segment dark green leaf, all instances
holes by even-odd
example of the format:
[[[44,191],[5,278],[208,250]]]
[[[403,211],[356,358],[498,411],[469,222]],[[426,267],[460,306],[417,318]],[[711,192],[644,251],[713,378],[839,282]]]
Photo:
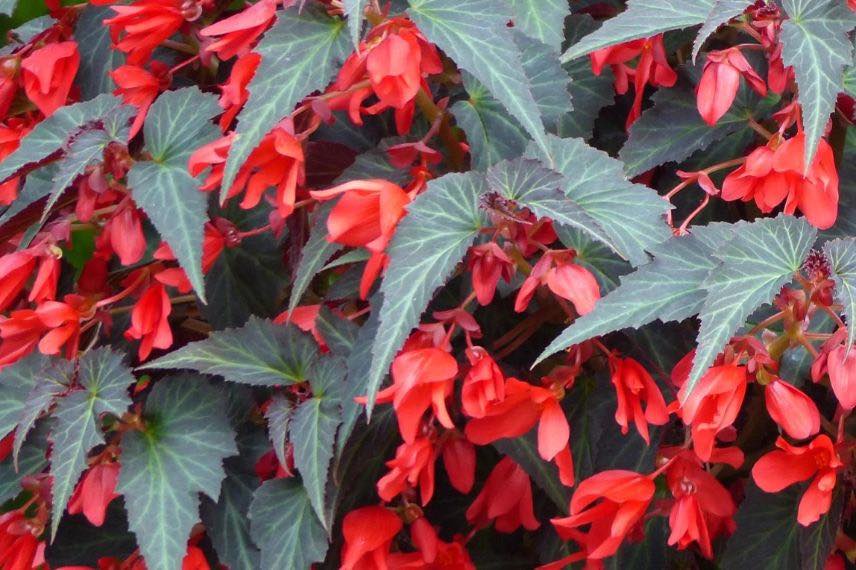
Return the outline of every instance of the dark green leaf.
[[[523,69],[520,49],[516,45],[507,24],[511,17],[510,10],[492,0],[409,0],[410,8],[407,13],[426,37],[449,55],[463,69],[475,76],[524,128],[537,143],[541,149],[546,150],[546,141],[544,127],[532,90],[532,86]]]
[[[401,222],[389,247],[390,262],[381,286],[383,302],[380,308],[380,324],[372,349],[372,363],[366,384],[368,401],[367,414],[371,411],[377,391],[394,357],[413,328],[418,325],[420,317],[437,288],[441,286],[464,255],[486,220],[484,213],[479,209],[479,198],[486,190],[484,176],[473,172],[465,174],[448,174],[429,182],[426,191],[418,196],[408,207],[408,214]]]
[[[294,404],[282,394],[276,394],[272,397],[265,413],[265,417],[267,421],[268,432],[270,440],[277,458],[281,465],[287,465],[287,460],[285,448],[287,439],[289,425],[294,414]]]
[[[723,570],[742,570],[753,567],[774,570],[785,570],[801,568],[798,547],[797,510],[796,506],[802,489],[797,485],[774,494],[765,493],[751,482],[747,489],[746,496],[739,508],[735,518],[739,531],[733,534],[727,543],[722,557],[721,566]]]
[[[754,4],[754,0],[716,0],[694,41],[692,56],[693,62],[696,59],[704,43],[718,28],[732,19],[742,14],[746,9]]]
[[[558,54],[540,41],[530,38],[520,33],[514,33],[514,40],[521,51],[521,62],[525,73],[530,82],[534,99],[545,124],[549,128],[553,128],[559,118],[573,109],[569,89],[570,77],[558,59]]]
[[[131,403],[127,390],[136,381],[130,370],[124,363],[122,355],[107,348],[101,348],[86,353],[79,361],[78,383],[82,389],[73,392],[59,400],[54,415],[56,419],[52,432],[53,450],[51,459],[52,491],[52,535],[55,536],[61,518],[79,476],[87,468],[86,457],[91,448],[104,442],[98,423],[100,415],[108,413],[120,417]]]
[[[57,163],[51,163],[28,174],[24,185],[14,202],[7,207],[0,216],[0,225],[5,223],[34,203],[48,195],[50,193],[54,177],[56,176],[58,169]]]
[[[581,207],[590,216],[599,223],[619,252],[634,265],[640,265],[648,260],[647,249],[668,239],[670,233],[662,217],[668,209],[668,204],[649,188],[629,182],[625,177],[622,163],[610,157],[605,153],[589,146],[580,139],[561,139],[550,135],[549,139],[550,155],[544,156],[531,145],[527,151],[527,156],[541,159],[545,163],[552,163],[555,169],[565,176],[564,194]]]
[[[616,17],[606,21],[601,28],[587,36],[581,41],[570,48],[563,54],[562,61],[568,61],[603,48],[637,39],[650,37],[667,31],[689,27],[705,22],[713,7],[715,0],[628,0],[627,9]]]
[[[754,310],[771,299],[801,266],[815,239],[818,232],[803,219],[782,215],[775,218],[763,218],[742,227],[741,231],[721,250],[714,253],[724,263],[708,277],[703,286],[710,293],[700,311],[701,325],[697,340],[698,346],[685,393],[690,394],[699,380],[732,336]]]
[[[843,75],[845,67],[852,64],[853,45],[847,35],[856,25],[856,15],[841,2],[834,0],[783,0],[782,5],[789,18],[782,26],[781,40],[783,47],[782,56],[785,66],[793,66],[799,90],[799,98],[806,135],[805,156],[806,164],[811,164],[819,143],[833,110],[838,93],[843,90]]]
[[[181,566],[190,532],[198,517],[199,492],[213,499],[218,498],[224,474],[223,459],[237,452],[221,393],[200,377],[190,376],[167,377],[156,384],[147,400],[144,415],[146,430],[141,432],[127,432],[122,439],[122,465],[117,489],[125,498],[130,526],[136,537],[147,566],[151,570],[174,570]]]
[[[823,251],[830,263],[832,272],[831,276],[835,284],[835,300],[842,305],[848,326],[847,346],[852,347],[856,334],[856,296],[856,236],[845,239],[838,239],[829,241],[824,244]]]
[[[320,562],[325,558],[328,547],[326,533],[322,525],[313,512],[308,496],[304,488],[294,480],[286,479],[275,479],[264,483],[255,493],[250,509],[251,529],[252,536],[261,549],[261,570],[303,570],[311,567],[313,563]]]
[[[121,100],[113,95],[105,94],[88,101],[64,107],[58,110],[54,114],[37,125],[27,136],[22,139],[20,147],[13,153],[5,158],[0,165],[0,181],[6,180],[27,165],[37,163],[62,150],[64,145],[83,129],[88,124],[103,118],[111,111],[122,105]]]
[[[110,93],[115,86],[109,73],[124,64],[125,57],[122,51],[112,49],[109,27],[103,25],[103,20],[108,18],[115,14],[109,7],[86,6],[81,13],[75,27],[74,38],[78,45],[81,57],[80,66],[77,75],[77,81],[84,99],[90,99],[104,93]]]
[[[566,247],[574,249],[576,253],[575,262],[580,264],[592,271],[600,285],[602,294],[609,293],[619,285],[619,278],[632,270],[631,266],[605,245],[593,239],[588,233],[574,229],[559,227],[556,231],[560,240]]]
[[[655,256],[653,261],[640,267],[637,271],[622,278],[620,286],[597,302],[594,310],[580,317],[547,347],[538,360],[590,338],[625,328],[638,328],[659,319],[663,322],[680,321],[698,313],[706,299],[706,291],[701,287],[704,281],[719,262],[713,257],[714,251],[694,236],[674,237],[651,249]]]
[[[18,455],[16,467],[13,457],[9,456],[0,463],[0,504],[18,495],[21,491],[21,482],[26,477],[42,472],[48,463],[46,456],[48,449],[48,433],[49,421],[41,421],[34,429],[30,431]]]
[[[141,368],[170,369],[189,369],[208,374],[223,376],[227,381],[259,386],[270,386],[299,383],[307,380],[307,373],[317,357],[317,348],[313,340],[293,326],[277,325],[268,320],[251,317],[244,327],[213,332],[208,339],[189,344],[154,361],[144,364]]]
[[[341,422],[341,412],[337,403],[323,398],[313,397],[301,404],[295,411],[289,426],[289,435],[294,448],[294,464],[300,474],[310,502],[315,513],[324,526],[329,529],[331,522],[326,519],[325,510],[325,492],[330,464],[333,454],[336,431]]]
[[[510,0],[513,12],[515,27],[527,35],[549,46],[557,52],[560,48],[563,40],[564,20],[570,13],[568,2],[564,0]]]
[[[347,17],[349,30],[352,40],[355,46],[359,44],[360,35],[362,28],[363,18],[367,0],[343,0],[344,12]]]
[[[350,46],[349,37],[341,32],[345,24],[343,20],[329,17],[319,9],[299,10],[295,8],[281,13],[277,22],[264,36],[254,51],[261,55],[262,61],[248,88],[250,96],[238,119],[236,134],[225,168],[220,197],[223,201],[239,170],[252,151],[269,131],[284,117],[289,114],[300,100],[312,92],[326,87],[336,70],[336,64],[347,56]]]
[[[299,263],[295,272],[295,277],[290,297],[288,310],[293,311],[300,303],[302,297],[315,275],[320,272],[329,259],[343,247],[339,244],[328,241],[327,221],[333,202],[323,203],[314,215],[313,214],[309,239],[302,249]]]
[[[4,437],[15,429],[25,409],[28,397],[49,364],[50,360],[37,351],[0,371],[0,437]]]
[[[486,177],[487,183],[490,190],[498,193],[522,206],[531,210],[536,216],[550,218],[558,225],[583,231],[616,251],[616,247],[598,223],[586,211],[563,193],[566,183],[562,175],[541,165],[539,161],[533,159],[519,158],[514,160],[500,162],[489,168]]]

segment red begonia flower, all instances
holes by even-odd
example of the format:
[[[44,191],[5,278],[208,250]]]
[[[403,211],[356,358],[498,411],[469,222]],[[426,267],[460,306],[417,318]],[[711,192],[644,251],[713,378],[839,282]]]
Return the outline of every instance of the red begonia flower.
[[[0,121],[5,120],[17,93],[18,89],[18,61],[17,57],[0,59]]]
[[[499,367],[483,347],[479,347],[467,348],[466,355],[471,365],[470,369],[464,378],[461,399],[464,413],[473,418],[480,418],[485,416],[489,405],[502,401],[505,397],[505,378]]]
[[[496,243],[492,241],[481,245],[475,246],[470,249],[467,268],[472,274],[472,286],[477,295],[478,302],[484,306],[488,305],[493,299],[500,278],[504,279],[508,284],[513,276],[515,267],[512,261]]]
[[[683,402],[679,412],[685,424],[690,426],[695,452],[704,461],[710,461],[717,434],[732,425],[738,414],[744,399],[747,387],[747,373],[745,367],[731,364],[712,367],[699,381],[691,393],[687,394],[687,382],[683,383],[679,392],[679,401]]]
[[[252,79],[261,61],[261,56],[252,52],[239,58],[232,67],[228,81],[220,86],[221,94],[218,105],[225,111],[220,119],[219,124],[222,130],[226,131],[249,98],[248,84]]]
[[[396,553],[388,556],[389,570],[477,570],[466,549],[460,541],[447,542],[438,539],[434,547],[433,556],[430,561],[426,560],[425,553],[422,549],[415,553]],[[424,517],[415,522],[424,521]]]
[[[545,460],[550,461],[566,447],[570,434],[569,424],[556,395],[552,390],[532,385],[513,378],[507,378],[505,386],[505,399],[489,404],[483,417],[470,420],[465,429],[466,436],[472,442],[478,445],[485,445],[501,439],[517,437],[525,434],[538,423],[538,454]]]
[[[68,503],[68,514],[77,514],[82,513],[92,525],[99,527],[103,525],[109,503],[115,498],[119,496],[115,491],[118,480],[120,468],[119,462],[95,464],[84,475],[78,484]]]
[[[829,510],[837,478],[836,472],[844,465],[839,456],[832,441],[825,434],[821,434],[806,446],[792,446],[780,436],[775,444],[779,449],[770,452],[760,458],[753,467],[752,474],[755,483],[763,490],[769,493],[776,493],[796,483],[812,479],[799,504],[797,518],[801,525],[808,526],[815,522]]]
[[[220,59],[225,61],[237,55],[243,56],[248,54],[253,44],[258,38],[273,22],[275,18],[277,0],[261,0],[236,14],[204,28],[199,32],[202,37],[220,37],[215,41],[205,47],[205,51],[215,53]]]
[[[843,409],[849,411],[856,407],[856,348],[851,347],[849,354],[845,346],[841,345],[829,352],[826,364],[831,386],[835,395]]]
[[[69,294],[65,296],[64,302],[48,301],[44,302],[37,307],[36,314],[44,326],[51,329],[39,342],[39,350],[44,354],[49,355],[58,354],[63,346],[66,346],[66,356],[71,359],[77,353],[80,333],[80,325],[84,312],[88,312],[91,307],[83,297]]]
[[[29,570],[33,568],[42,568],[45,562],[45,543],[39,540],[36,529],[30,525],[21,510],[17,509],[4,514],[0,516],[0,568],[12,570]]]
[[[412,444],[403,443],[397,448],[395,458],[386,462],[386,466],[391,470],[377,482],[378,496],[386,502],[390,501],[407,489],[419,487],[421,495],[421,502],[423,506],[430,501],[434,493],[435,473],[435,464],[437,457],[437,452],[430,438],[426,437],[417,437]]]
[[[820,426],[820,414],[814,402],[804,393],[790,384],[776,378],[765,387],[765,397],[766,407],[771,418],[790,436],[796,439],[805,439],[818,433]]]
[[[447,432],[449,435],[443,445],[442,456],[445,469],[452,487],[463,494],[467,494],[471,491],[474,484],[476,464],[476,453],[473,444],[456,432]]]
[[[123,65],[114,70],[110,74],[117,87],[113,94],[121,96],[124,102],[137,108],[137,114],[130,130],[129,139],[134,137],[142,128],[148,111],[160,91],[169,87],[170,80],[169,71],[166,65],[158,61],[152,61],[150,71],[141,66],[129,65]]]
[[[765,82],[755,71],[743,55],[739,48],[735,47],[724,50],[707,52],[707,60],[697,91],[697,106],[700,114],[705,121],[712,126],[716,124],[720,118],[726,114],[736,97],[740,84],[740,76],[744,77],[752,88],[762,97],[766,96],[767,90]]]
[[[401,519],[391,511],[383,507],[377,506],[368,506],[351,511],[343,518],[342,531],[345,540],[342,552],[341,570],[357,570],[369,568],[386,568],[389,555],[389,550],[393,539],[403,527]]]
[[[170,299],[163,284],[156,282],[148,287],[134,306],[131,315],[131,325],[125,332],[125,337],[129,340],[141,340],[138,355],[141,361],[147,359],[153,348],[165,349],[171,347],[173,340],[173,336],[168,320],[172,307]]]
[[[331,211],[327,221],[328,240],[352,247],[365,247],[370,251],[377,253],[382,252],[393,235],[399,221],[406,213],[405,208],[411,199],[402,188],[391,182],[380,179],[371,179],[348,182],[323,191],[311,191],[310,195],[321,202],[341,196]]]
[[[128,54],[127,63],[133,65],[141,65],[148,61],[152,53],[160,44],[178,31],[184,23],[186,15],[183,9],[184,0],[135,0],[129,5],[114,5],[110,7],[117,14],[112,18],[104,20],[104,24],[109,26],[113,42],[117,49]]]
[[[598,560],[614,555],[625,538],[644,515],[653,497],[655,486],[649,477],[630,471],[612,470],[599,473],[580,483],[570,502],[570,516],[550,520],[561,538],[579,543],[588,558]],[[591,525],[587,532],[579,529],[587,525]]]
[[[736,526],[733,519],[736,509],[733,499],[728,491],[714,476],[704,469],[698,460],[691,452],[681,451],[670,464],[666,472],[667,483],[674,499],[669,516],[671,532],[667,544],[676,545],[679,550],[687,549],[693,542],[697,543],[703,556],[713,560],[712,542],[721,534],[733,532]]]
[[[669,417],[662,394],[651,376],[640,363],[631,358],[610,357],[611,380],[616,389],[617,401],[617,409],[615,415],[615,420],[621,427],[622,434],[627,434],[630,419],[634,422],[639,433],[647,444],[651,444],[647,424],[662,425],[667,423]],[[645,407],[643,412],[643,403]]]
[[[52,115],[56,110],[65,105],[80,63],[80,56],[77,44],[73,41],[50,44],[34,51],[21,62],[22,76],[25,92],[27,96],[46,117]]]
[[[138,209],[131,204],[128,203],[112,215],[98,239],[110,244],[113,251],[117,254],[122,265],[128,266],[133,265],[141,260],[146,251],[147,245],[142,225],[142,217]]]
[[[486,526],[495,520],[495,528],[498,532],[507,533],[513,532],[521,526],[529,530],[536,530],[540,525],[534,514],[533,508],[531,483],[528,473],[507,456],[499,461],[486,480],[482,490],[467,510],[466,517],[468,522],[478,528]]]
[[[805,170],[804,154],[805,134],[800,133],[776,147],[769,145],[757,148],[747,157],[746,162],[727,176],[723,183],[721,196],[725,201],[739,200],[747,202],[753,199],[761,212],[768,213],[784,201],[784,213],[793,214],[799,207],[810,223],[821,229],[832,227],[837,217],[839,196],[839,179],[831,146],[823,138],[819,142],[817,153],[810,168]]]
[[[595,303],[600,297],[600,290],[596,278],[589,270],[571,261],[572,253],[565,251],[551,251],[543,255],[535,265],[531,272],[522,285],[515,301],[515,312],[522,312],[527,308],[539,285],[546,285],[555,295],[572,302],[578,314],[583,315],[593,310]]]
[[[17,311],[13,311],[9,316],[4,318],[0,317],[0,369],[16,362],[33,351],[37,347],[42,335],[48,329],[32,309],[23,309]]]

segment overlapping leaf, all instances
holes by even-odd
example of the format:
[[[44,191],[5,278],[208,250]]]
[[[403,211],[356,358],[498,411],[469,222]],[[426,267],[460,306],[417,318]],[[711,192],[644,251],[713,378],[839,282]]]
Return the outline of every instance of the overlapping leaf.
[[[235,329],[227,329],[212,333],[208,339],[192,343],[144,365],[143,368],[168,369],[190,369],[195,371],[224,377],[227,381],[260,386],[285,385],[307,381],[307,372],[317,358],[317,348],[313,340],[293,326],[277,325],[268,320],[251,317],[245,326]]]
[[[300,11],[295,8],[281,14],[276,24],[264,36],[255,50],[263,58],[248,88],[250,95],[245,107],[239,115],[235,141],[232,145],[225,168],[220,197],[223,201],[240,168],[265,135],[284,117],[289,114],[300,100],[314,91],[326,87],[336,70],[338,62],[344,59],[351,47],[347,34],[343,34],[344,21],[330,17],[318,9],[312,8]]]
[[[180,567],[192,527],[198,519],[199,492],[216,501],[224,476],[223,459],[238,452],[226,413],[222,394],[200,377],[180,376],[165,379],[155,385],[147,400],[144,413],[146,431],[125,433],[122,442],[122,463],[117,491],[124,496],[131,530],[136,535],[140,550],[149,570],[174,570]]]
[[[452,173],[428,182],[427,190],[409,205],[407,215],[401,222],[389,248],[390,263],[381,287],[383,302],[380,308],[380,324],[372,347],[372,364],[366,382],[369,414],[378,389],[395,355],[412,329],[418,325],[420,317],[436,289],[442,285],[455,266],[462,258],[485,222],[485,217],[478,204],[479,197],[487,190],[484,177],[478,173],[456,174]]]
[[[290,437],[294,447],[294,463],[300,474],[312,507],[317,517],[328,530],[331,523],[327,519],[325,511],[325,492],[329,468],[333,455],[336,431],[341,422],[341,413],[338,400],[319,397],[313,397],[302,403],[295,411],[289,426]]]
[[[358,45],[362,27],[364,11],[368,0],[343,0],[344,11],[348,19],[348,25],[350,34],[354,45]]]
[[[512,16],[506,6],[490,0],[410,0],[408,14],[427,38],[450,56],[462,68],[477,78],[523,127],[542,149],[546,149],[544,125],[532,91],[532,86],[522,67],[521,54],[507,25]]]
[[[196,86],[165,93],[155,101],[148,113],[144,127],[146,148],[152,156],[152,161],[136,162],[128,174],[128,181],[135,201],[143,210],[172,250],[198,295],[205,300],[202,260],[203,227],[206,220],[206,195],[198,190],[200,183],[187,172],[187,161],[192,150],[216,138],[217,130],[210,120],[221,112],[214,96],[202,93]]]
[[[741,14],[749,7],[754,4],[754,0],[716,0],[697,35],[694,41],[692,56],[694,62],[705,41],[721,26]]]
[[[789,19],[784,22],[781,35],[783,63],[787,66],[793,66],[799,91],[799,97],[806,136],[805,154],[806,164],[810,164],[835,104],[838,93],[843,90],[843,75],[845,67],[852,64],[853,45],[847,35],[856,25],[856,15],[842,2],[835,0],[783,0],[782,5]]]
[[[565,185],[564,176],[543,166],[539,161],[533,159],[519,158],[514,160],[500,162],[489,169],[486,176],[488,186],[491,191],[497,192],[521,206],[530,209],[536,216],[549,218],[559,225],[587,232],[590,236],[605,244],[615,251],[616,247],[598,223],[580,206],[566,196],[562,190]]]
[[[738,329],[755,309],[771,300],[800,267],[814,242],[817,231],[803,219],[781,215],[775,218],[763,218],[745,226],[717,255],[722,262],[721,266],[708,277],[703,286],[710,293],[700,311],[701,325],[697,340],[698,346],[685,393],[690,394],[698,381]]]
[[[265,482],[256,492],[250,508],[251,532],[254,539],[261,549],[261,570],[302,570],[324,560],[328,548],[327,537],[324,528],[313,512],[307,493],[299,483],[291,479],[276,479]]]
[[[84,99],[90,99],[104,93],[110,93],[115,86],[109,73],[124,64],[125,56],[121,51],[112,49],[109,27],[103,25],[103,21],[115,13],[107,7],[89,5],[83,9],[75,26],[74,38],[77,43],[81,58],[80,65],[76,78]]]
[[[580,139],[563,139],[549,136],[549,155],[546,156],[531,145],[527,151],[526,156],[540,159],[545,163],[554,165],[555,170],[564,175],[565,183],[563,190],[566,196],[575,202],[590,216],[598,222],[618,251],[635,266],[648,261],[647,249],[668,239],[670,233],[662,217],[669,207],[652,189],[632,183],[626,179],[622,169],[622,163],[587,145]]]
[[[683,320],[696,314],[700,311],[707,294],[701,285],[719,262],[713,255],[714,251],[694,236],[674,237],[651,249],[655,260],[642,266],[635,272],[622,278],[619,287],[598,301],[592,311],[580,317],[545,349],[539,360],[587,339],[625,328],[637,328],[656,320],[664,322]]]
[[[829,261],[832,272],[831,277],[835,284],[835,300],[842,305],[847,319],[848,331],[847,346],[851,349],[856,337],[856,328],[854,324],[856,317],[856,236],[845,239],[838,239],[826,242],[823,247],[823,251]]]
[[[0,437],[4,437],[16,428],[22,415],[25,411],[28,397],[49,364],[49,359],[39,353],[35,352],[0,371]]]
[[[515,27],[525,34],[558,51],[563,41],[564,20],[570,13],[568,2],[564,0],[509,0],[513,12]]]
[[[602,48],[637,39],[650,37],[671,30],[679,29],[701,24],[706,21],[714,5],[715,0],[629,0],[625,11],[608,21],[600,28],[567,50],[562,57],[562,61],[568,61]]]
[[[86,468],[87,453],[94,447],[104,442],[98,423],[99,416],[106,413],[120,417],[131,403],[126,389],[135,381],[129,368],[123,363],[121,355],[107,348],[101,348],[86,353],[79,361],[78,382],[82,389],[71,393],[59,400],[54,415],[56,420],[51,432],[54,446],[51,458],[52,492],[52,511],[51,532],[55,536],[61,517],[79,476]]]

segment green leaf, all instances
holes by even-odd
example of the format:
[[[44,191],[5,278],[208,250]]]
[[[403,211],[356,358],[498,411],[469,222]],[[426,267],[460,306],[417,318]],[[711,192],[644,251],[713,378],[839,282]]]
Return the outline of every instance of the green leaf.
[[[136,536],[141,552],[150,570],[174,570],[181,566],[190,532],[198,517],[199,492],[213,499],[218,497],[224,476],[223,459],[237,452],[233,433],[228,421],[221,393],[201,378],[193,376],[167,377],[156,384],[147,400],[144,413],[146,431],[125,433],[122,442],[122,465],[117,489],[125,498],[130,527]]]
[[[539,357],[538,362],[559,351],[591,338],[626,328],[638,328],[659,319],[663,322],[680,321],[698,313],[704,303],[707,293],[702,287],[703,282],[718,263],[713,251],[694,236],[674,237],[652,249],[655,256],[654,260],[622,278],[619,287],[598,301],[592,311],[580,317],[547,347]]]
[[[22,139],[20,147],[13,153],[5,158],[0,165],[0,181],[4,181],[26,166],[39,162],[62,150],[65,144],[76,136],[88,124],[103,118],[111,111],[122,105],[121,100],[113,95],[105,94],[88,101],[60,108],[54,114],[37,125],[27,136]]]
[[[513,36],[515,42],[521,51],[521,62],[525,73],[530,82],[533,96],[543,120],[546,126],[552,129],[561,116],[571,111],[573,107],[569,87],[571,78],[558,59],[558,54],[548,46],[517,31]]]
[[[316,319],[316,327],[333,354],[346,359],[352,352],[360,327],[351,321],[335,315],[326,307],[323,304]]]
[[[368,383],[372,368],[372,350],[380,325],[380,308],[382,304],[382,298],[380,293],[376,293],[370,300],[372,310],[366,321],[358,331],[351,351],[347,358],[347,378],[345,386],[346,395],[343,399],[343,422],[339,432],[338,445],[338,452],[342,453],[348,440],[352,433],[362,409],[362,405],[356,403],[353,398],[368,394]],[[387,371],[382,371],[378,386],[383,382],[387,375]]]
[[[0,14],[11,16],[14,12],[17,5],[17,0],[0,0]]]
[[[368,398],[367,415],[371,413],[377,391],[394,357],[413,328],[418,325],[420,317],[437,288],[441,286],[465,253],[486,221],[486,217],[479,207],[479,198],[486,190],[484,176],[471,172],[464,174],[448,174],[429,182],[426,191],[415,199],[408,207],[408,214],[400,223],[388,251],[390,262],[381,286],[383,302],[380,308],[380,324],[372,347],[372,364],[365,384]]]
[[[215,139],[219,132],[216,126],[210,121],[222,112],[215,96],[201,92],[199,88],[194,86],[164,93],[156,100],[147,113],[144,129],[146,147],[155,162],[187,169],[187,161],[194,149]]]
[[[317,358],[317,348],[313,340],[294,326],[277,325],[268,320],[251,317],[244,327],[213,332],[206,340],[194,342],[142,366],[147,369],[190,369],[202,373],[221,376],[228,381],[259,386],[287,385],[306,381],[308,371]]]
[[[344,11],[348,21],[348,26],[352,41],[355,46],[359,45],[360,36],[362,28],[363,18],[367,0],[343,0]]]
[[[201,517],[219,559],[232,570],[258,570],[260,561],[260,552],[250,536],[250,526],[248,514],[254,491],[258,488],[259,482],[254,467],[259,458],[266,450],[266,441],[260,429],[239,434],[237,443],[241,455],[228,458],[224,461],[226,477],[222,482],[220,495],[216,503],[204,496],[201,505]]]
[[[647,109],[631,128],[629,138],[619,153],[619,157],[625,164],[625,171],[628,176],[635,176],[656,166],[668,162],[680,162],[697,151],[706,149],[713,143],[741,129],[747,129],[747,119],[761,109],[758,98],[747,95],[745,85],[742,95],[713,128],[701,118],[697,108],[695,91],[686,86],[657,91],[652,97],[653,107]]]
[[[279,240],[273,239],[268,234],[244,238],[237,247],[226,247],[205,277],[205,287],[209,303],[201,307],[201,312],[209,323],[217,329],[244,326],[251,315],[273,317],[281,310],[280,299],[288,280],[282,257],[282,248]],[[230,203],[224,211],[213,210],[210,217],[224,217],[232,222],[242,231],[252,230],[268,223],[269,206],[263,204],[252,210],[241,210],[237,204]]]
[[[843,82],[844,91],[848,93],[851,97],[856,97],[856,66],[850,66],[845,70]]]
[[[716,0],[697,35],[693,45],[692,60],[695,61],[705,41],[723,25],[732,19],[742,14],[746,9],[754,4],[754,0]]]
[[[503,161],[489,168],[486,177],[488,186],[491,191],[497,192],[521,206],[530,209],[536,216],[549,218],[560,226],[581,230],[618,252],[617,248],[609,237],[595,220],[580,206],[566,196],[562,190],[565,186],[565,181],[562,175],[545,167],[535,159],[519,158],[511,161]]]
[[[627,9],[617,16],[605,22],[603,26],[567,50],[562,57],[563,63],[600,49],[637,39],[646,38],[671,30],[686,28],[705,22],[713,7],[715,0],[628,0]]]
[[[613,104],[615,96],[612,71],[607,67],[599,76],[593,74],[588,59],[577,59],[564,64],[565,69],[572,79],[569,90],[574,104],[573,110],[559,118],[557,125],[556,134],[564,138],[579,138],[590,139],[595,122],[602,108]],[[597,29],[599,25],[589,14],[574,14],[565,20],[565,36],[571,46],[583,36]]]
[[[536,432],[533,430],[524,436],[513,438],[508,438],[497,441],[492,445],[501,453],[509,456],[529,474],[537,486],[543,490],[561,513],[567,513],[571,495],[570,488],[563,485],[559,479],[558,469],[553,463],[545,461],[539,456],[537,447]]]
[[[525,129],[542,150],[546,150],[546,137],[542,120],[533,94],[531,85],[523,69],[521,52],[514,42],[512,33],[506,25],[512,15],[494,0],[409,0],[409,16],[429,40],[445,52],[463,69],[474,75]]]
[[[745,226],[723,249],[714,253],[724,263],[701,285],[710,293],[699,313],[701,324],[697,340],[698,346],[685,393],[690,394],[699,380],[736,331],[759,306],[770,301],[800,268],[816,237],[817,231],[804,220],[780,214],[777,218],[763,218]]]
[[[52,163],[31,172],[26,176],[26,180],[16,199],[5,209],[0,217],[0,225],[4,224],[19,213],[24,211],[27,207],[48,195],[50,193],[53,181],[58,169],[56,163]]]
[[[35,384],[27,396],[15,433],[13,444],[13,458],[16,463],[20,450],[29,432],[36,424],[37,420],[51,408],[57,396],[67,390],[73,379],[73,363],[62,359],[52,359],[46,367],[40,371]]]
[[[63,513],[80,475],[87,467],[86,459],[89,451],[97,445],[104,443],[98,422],[100,415],[108,413],[120,417],[131,403],[127,388],[136,381],[129,368],[124,364],[122,355],[107,348],[101,348],[86,353],[79,360],[78,382],[82,389],[73,392],[59,400],[54,415],[56,420],[52,430],[53,450],[51,459],[52,491],[52,514],[51,535],[55,536]]]
[[[764,493],[753,483],[747,487],[746,496],[735,517],[738,530],[728,541],[722,556],[721,566],[722,570],[734,570],[752,568],[821,570],[831,549],[835,534],[840,524],[842,500],[840,496],[834,500],[830,513],[809,528],[803,527],[797,523],[798,502],[804,490],[805,485],[796,485],[774,494]]]
[[[187,172],[187,161],[193,149],[216,138],[217,130],[210,120],[221,112],[214,95],[203,94],[196,86],[165,93],[158,98],[149,110],[144,127],[146,148],[152,156],[152,161],[135,163],[127,176],[135,202],[142,208],[161,236],[169,245],[198,295],[205,302],[204,279],[201,266],[202,260],[203,227],[206,221],[207,196],[198,190],[200,183]]]
[[[235,138],[228,157],[221,186],[220,201],[224,200],[240,168],[265,135],[284,117],[289,114],[300,100],[314,91],[325,88],[336,71],[338,62],[348,55],[350,48],[349,38],[342,31],[345,21],[329,17],[319,9],[308,9],[300,11],[295,8],[281,13],[277,22],[264,36],[254,51],[261,55],[262,61],[248,88],[250,94],[247,103],[239,115]]]
[[[295,411],[289,427],[290,439],[294,447],[294,464],[300,474],[310,502],[315,513],[324,526],[329,530],[331,522],[325,519],[325,491],[327,483],[328,471],[333,454],[336,431],[341,422],[341,414],[338,404],[325,398],[313,397],[302,403]]]
[[[9,456],[0,463],[0,504],[18,495],[22,490],[21,483],[24,478],[42,472],[48,463],[46,456],[48,449],[48,421],[43,421],[38,423],[34,429],[30,431],[19,453],[16,466],[13,457]]]
[[[856,338],[856,300],[856,236],[844,239],[837,239],[826,242],[823,247],[823,251],[829,261],[832,272],[831,277],[835,284],[835,300],[843,306],[843,311],[846,317],[848,334],[847,341],[848,350],[851,348]]]
[[[570,14],[569,3],[565,0],[509,0],[513,12],[515,28],[527,35],[551,47],[557,52],[560,48],[563,40],[564,20]]]
[[[109,27],[103,25],[103,20],[112,16],[114,12],[107,7],[86,6],[81,13],[75,27],[74,38],[78,45],[81,58],[80,65],[76,78],[84,99],[90,99],[104,93],[110,93],[115,86],[109,73],[124,64],[125,56],[121,51],[112,49]]]
[[[450,109],[460,127],[465,131],[470,149],[472,167],[477,170],[485,170],[491,165],[501,160],[518,156],[523,152],[529,140],[516,121],[508,115],[501,103],[492,97],[486,88],[473,77],[465,72],[462,75],[464,86],[470,98],[466,100],[455,102]]]
[[[553,164],[555,169],[565,176],[564,194],[575,202],[591,217],[598,222],[622,256],[635,265],[640,265],[648,260],[647,249],[668,239],[670,232],[663,218],[669,207],[651,188],[629,182],[624,175],[622,163],[610,157],[605,153],[589,146],[580,139],[561,139],[550,135],[549,140],[549,155],[544,155],[531,145],[527,150],[526,156],[540,159],[544,162]]]
[[[48,366],[50,360],[37,351],[15,363],[4,368],[0,372],[0,438],[4,437],[14,430],[25,410],[28,397],[33,388],[35,388],[44,371]]]
[[[261,549],[261,570],[303,570],[325,559],[328,547],[325,529],[313,512],[308,495],[303,487],[292,479],[276,479],[265,482],[256,492],[250,508],[251,532],[254,539]]]
[[[609,293],[619,285],[619,278],[631,271],[632,267],[604,244],[593,239],[588,233],[578,230],[559,226],[556,231],[559,239],[565,247],[574,249],[576,253],[575,261],[590,270],[595,276],[601,288],[602,294]]]
[[[265,416],[267,423],[269,437],[275,453],[278,460],[281,465],[287,465],[287,459],[285,451],[289,425],[294,414],[294,404],[282,394],[275,394],[271,399],[269,404],[265,412]]]
[[[793,66],[799,91],[799,99],[806,136],[805,155],[805,164],[811,164],[819,143],[833,110],[838,93],[843,90],[843,73],[845,67],[852,64],[853,45],[847,35],[856,25],[856,16],[841,2],[834,0],[783,0],[782,5],[789,18],[782,26],[781,40],[783,47],[782,56],[785,66]]]
[[[327,220],[334,203],[329,202],[321,205],[317,212],[313,214],[309,239],[302,249],[299,263],[295,272],[295,277],[289,301],[288,311],[293,311],[300,303],[302,297],[308,288],[312,280],[324,267],[325,263],[338,251],[342,248],[341,244],[328,241]]]

